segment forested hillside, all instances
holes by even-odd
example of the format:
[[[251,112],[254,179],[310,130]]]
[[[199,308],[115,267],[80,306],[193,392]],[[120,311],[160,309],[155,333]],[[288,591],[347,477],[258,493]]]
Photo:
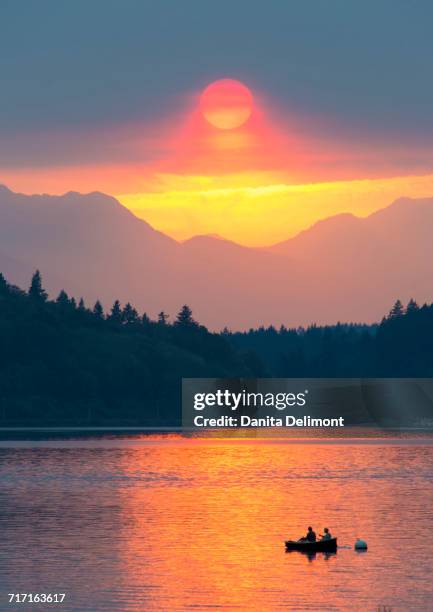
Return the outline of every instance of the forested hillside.
[[[267,367],[269,375],[279,377],[433,377],[433,305],[424,304],[421,308],[412,298],[405,308],[399,299],[378,325],[346,324],[339,323],[333,326],[320,327],[313,325],[307,328],[288,329],[283,326],[278,330],[273,327],[252,329],[247,332],[230,332],[226,330],[225,334],[236,348],[254,351]]]
[[[185,305],[172,325],[162,311],[156,321],[150,321],[146,314],[140,315],[130,303],[121,307],[117,301],[107,314],[99,302],[88,309],[82,300],[78,302],[62,291],[55,301],[49,301],[38,272],[33,277],[30,288],[27,292],[9,284],[0,274],[0,424],[52,425],[180,425],[181,377],[206,377],[251,376],[263,373],[251,357],[234,349],[227,339],[208,330],[194,321],[190,309]]]
[[[183,306],[173,322],[162,311],[155,322],[139,312],[129,303],[122,305],[117,300],[106,313],[100,301],[89,307],[62,291],[55,300],[49,300],[39,272],[35,272],[27,292],[11,284],[0,274],[0,425],[74,425],[175,426],[181,423],[181,377],[216,377],[220,378],[257,377],[433,377],[433,305],[419,306],[412,299],[405,309],[399,300],[380,324],[371,326],[342,324],[332,326],[291,329],[259,328],[245,333],[225,331],[220,334],[212,333],[195,321],[189,306]]]

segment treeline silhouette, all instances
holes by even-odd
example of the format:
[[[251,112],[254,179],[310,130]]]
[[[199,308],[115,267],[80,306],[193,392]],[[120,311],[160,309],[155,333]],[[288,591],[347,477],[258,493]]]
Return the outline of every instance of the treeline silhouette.
[[[222,334],[212,333],[194,320],[190,308],[184,305],[171,325],[166,314],[162,311],[154,322],[145,314],[140,315],[130,303],[123,306],[117,300],[106,314],[99,300],[89,309],[81,298],[78,303],[62,289],[56,300],[50,301],[38,270],[33,276],[28,292],[10,284],[0,274],[0,425],[123,425],[172,426],[180,424],[181,377],[210,377],[255,376],[264,373],[254,369],[255,363],[248,353],[235,348]]]
[[[268,327],[241,332],[212,333],[194,319],[190,307],[183,305],[173,323],[163,311],[154,321],[128,303],[122,306],[117,299],[107,313],[99,301],[89,308],[82,299],[77,301],[62,290],[55,300],[49,300],[40,273],[36,271],[26,292],[12,285],[0,273],[0,425],[109,425],[177,426],[181,420],[181,377],[245,378],[270,376],[281,377],[433,377],[433,305],[419,306],[412,299],[405,308],[399,300],[379,325],[342,324],[293,329]]]
[[[433,305],[424,304],[420,307],[412,298],[405,308],[399,299],[378,325],[340,324],[320,327],[312,324],[309,328],[288,329],[283,326],[278,329],[271,326],[267,328],[252,329],[247,332],[231,332],[225,329],[224,334],[236,348],[253,351],[266,366],[268,375],[278,377],[433,377]]]

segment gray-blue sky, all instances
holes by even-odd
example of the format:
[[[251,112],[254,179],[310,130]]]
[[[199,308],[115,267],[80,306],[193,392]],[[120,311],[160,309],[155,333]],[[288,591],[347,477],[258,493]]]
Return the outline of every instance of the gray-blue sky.
[[[383,116],[388,122],[393,114],[421,122],[424,117],[430,124],[433,98],[433,38],[431,34],[433,3],[420,1],[380,0],[369,2],[306,0],[296,1],[268,0],[170,1],[101,0],[65,2],[42,0],[10,0],[1,4],[1,72],[2,78],[1,121],[74,121],[154,114],[176,93],[196,87],[222,75],[230,74],[254,83],[292,105],[347,115]]]
[[[14,133],[34,130],[39,132],[104,123],[115,124],[133,120],[150,120],[174,109],[182,94],[199,89],[213,79],[229,76],[242,80],[273,98],[293,113],[318,114],[349,128],[385,133],[383,137],[409,139],[428,144],[433,136],[433,39],[431,32],[433,5],[429,0],[365,0],[361,2],[353,0],[154,0],[79,0],[60,2],[53,0],[3,0],[0,6],[0,73],[2,81],[0,101],[0,135],[7,139]]]

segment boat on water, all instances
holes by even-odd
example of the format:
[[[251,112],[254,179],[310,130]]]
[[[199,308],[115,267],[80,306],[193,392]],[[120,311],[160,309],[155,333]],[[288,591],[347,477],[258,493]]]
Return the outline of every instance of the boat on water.
[[[325,540],[324,539],[313,542],[305,541],[295,541],[289,540],[285,542],[286,550],[292,550],[310,553],[319,552],[336,552],[337,548],[337,538],[333,538]]]

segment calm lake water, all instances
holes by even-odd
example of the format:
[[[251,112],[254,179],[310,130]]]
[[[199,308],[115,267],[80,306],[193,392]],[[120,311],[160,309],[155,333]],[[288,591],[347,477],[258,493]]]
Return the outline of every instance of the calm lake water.
[[[127,612],[149,610],[377,610],[380,605],[396,610],[432,610],[433,445],[427,442],[321,443],[268,440],[185,440],[172,435],[164,439],[154,436],[131,439],[68,440],[0,445],[0,610],[42,610]],[[325,525],[338,536],[340,547],[336,555],[309,557],[297,552],[285,553],[283,539],[300,536],[310,523],[320,532]],[[66,592],[63,605],[8,604],[8,593]],[[366,539],[370,549],[364,554],[352,550],[357,535]]]

